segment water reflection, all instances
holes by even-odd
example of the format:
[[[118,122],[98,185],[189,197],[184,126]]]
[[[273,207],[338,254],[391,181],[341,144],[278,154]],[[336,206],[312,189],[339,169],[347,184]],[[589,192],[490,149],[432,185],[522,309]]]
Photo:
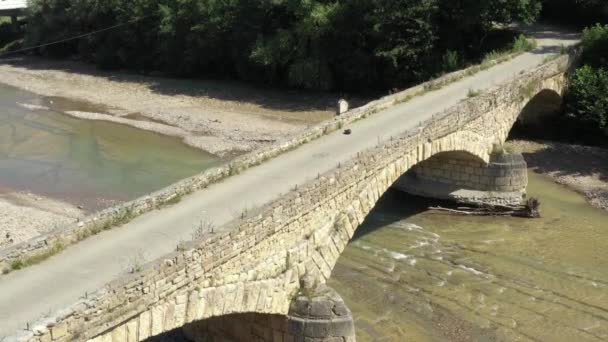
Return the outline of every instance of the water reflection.
[[[27,92],[0,85],[0,187],[5,191],[28,191],[85,205],[86,209],[92,210],[116,201],[127,200],[158,189],[178,180],[195,174],[218,163],[218,158],[183,144],[176,139],[122,125],[98,121],[79,120],[44,108],[52,99],[44,99]],[[73,103],[71,110],[90,110],[90,108],[80,108],[81,104]],[[32,104],[40,106],[35,109],[28,109],[18,104]],[[61,106],[69,106],[69,101],[62,101]]]
[[[589,206],[582,197],[541,176],[530,174],[529,192],[542,200],[543,219],[479,217],[460,217],[422,211],[428,205],[420,199],[392,194],[384,199],[370,216],[358,237],[348,247],[340,259],[330,282],[345,298],[357,319],[358,341],[599,341],[608,339],[608,227],[608,214]]]

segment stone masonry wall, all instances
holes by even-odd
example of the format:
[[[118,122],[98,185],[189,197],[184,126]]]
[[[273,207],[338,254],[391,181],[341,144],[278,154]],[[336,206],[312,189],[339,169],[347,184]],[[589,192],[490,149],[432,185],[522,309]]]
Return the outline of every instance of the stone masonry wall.
[[[527,174],[527,165],[523,157],[520,153],[509,154],[504,152],[496,152],[491,154],[489,164],[471,155],[459,151],[453,152],[441,153],[416,165],[408,172],[399,178],[393,187],[411,194],[426,197],[456,201],[462,203],[477,205],[519,205],[524,198],[528,181]]]
[[[249,312],[286,315],[303,276],[315,277],[321,284],[326,281],[345,246],[382,194],[404,173],[415,165],[439,153],[451,151],[464,151],[487,162],[494,145],[504,142],[511,127],[523,107],[532,96],[546,88],[562,93],[564,82],[564,71],[568,69],[569,56],[564,56],[522,75],[509,83],[483,95],[466,100],[424,123],[421,127],[372,150],[361,153],[351,161],[251,213],[248,217],[231,222],[222,233],[208,235],[185,246],[179,251],[146,265],[141,272],[123,276],[96,293],[53,315],[31,325],[29,330],[20,332],[14,339],[25,341],[140,341],[187,324],[212,317]]]
[[[488,164],[459,152],[452,152],[444,154],[440,154],[415,166],[412,170],[418,179],[420,179],[449,184],[473,190],[506,192],[523,191],[527,185],[527,166],[521,154],[504,154],[500,153],[492,154]]]

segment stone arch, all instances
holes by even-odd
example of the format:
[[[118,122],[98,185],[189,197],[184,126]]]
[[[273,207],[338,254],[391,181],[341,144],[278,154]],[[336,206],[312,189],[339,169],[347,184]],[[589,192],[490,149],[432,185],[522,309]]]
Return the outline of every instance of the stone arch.
[[[509,133],[509,138],[526,137],[548,138],[547,134],[551,134],[551,131],[557,128],[553,123],[563,108],[563,99],[562,94],[553,89],[545,88],[540,91],[528,101],[515,119],[515,121]]]
[[[462,130],[447,135],[429,142],[420,141],[415,147],[405,151],[401,157],[389,163],[378,168],[374,175],[369,176],[369,181],[357,188],[357,193],[346,207],[337,213],[332,220],[331,229],[327,229],[327,237],[319,240],[324,242],[316,245],[311,260],[307,266],[307,270],[313,270],[314,276],[324,282],[331,276],[331,272],[344,248],[354,235],[357,228],[371,211],[384,193],[390,189],[400,177],[416,165],[430,159],[437,155],[454,153],[464,155],[468,158],[477,162],[485,164],[489,163],[492,149],[491,143],[483,136],[474,132]],[[327,263],[321,266],[317,265],[317,258]]]
[[[438,154],[452,152],[457,152],[471,156],[480,160],[485,163],[489,162],[492,149],[492,144],[483,135],[467,130],[461,130],[453,133],[439,139],[435,139],[430,145],[428,154],[424,155],[416,164],[420,163],[433,157]]]

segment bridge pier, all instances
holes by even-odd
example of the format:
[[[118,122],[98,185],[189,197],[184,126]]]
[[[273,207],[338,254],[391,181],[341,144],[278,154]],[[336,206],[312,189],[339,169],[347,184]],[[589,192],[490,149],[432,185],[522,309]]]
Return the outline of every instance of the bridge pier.
[[[288,334],[294,342],[356,342],[353,316],[350,311],[336,291],[324,285],[320,285],[312,294],[300,294],[295,298],[290,307],[290,311],[288,317]]]
[[[247,342],[251,341],[262,342],[356,342],[355,332],[352,314],[336,291],[324,285],[320,285],[315,290],[305,290],[293,299],[287,316],[250,313],[222,316],[188,324],[183,327],[184,335],[193,342]]]
[[[477,205],[489,204],[494,205],[516,205],[521,203],[525,196],[528,181],[527,174],[527,165],[521,153],[514,153],[496,152],[492,153],[488,164],[465,152],[447,152],[438,154],[427,160],[415,166],[401,177],[392,187],[414,195],[433,198],[451,200],[462,203]]]

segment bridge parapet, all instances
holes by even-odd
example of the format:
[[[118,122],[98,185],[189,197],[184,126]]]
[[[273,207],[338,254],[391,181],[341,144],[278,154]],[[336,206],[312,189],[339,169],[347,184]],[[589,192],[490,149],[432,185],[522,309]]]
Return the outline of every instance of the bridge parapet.
[[[519,77],[515,80],[488,93],[465,101],[424,123],[419,129],[413,130],[355,158],[313,181],[298,188],[242,219],[231,223],[220,232],[182,246],[178,252],[145,266],[141,272],[126,276],[110,284],[103,290],[51,318],[33,325],[19,337],[25,341],[139,341],[185,325],[212,317],[251,312],[287,316],[292,300],[300,288],[300,279],[306,274],[314,276],[321,284],[326,281],[345,246],[381,196],[398,178],[415,165],[439,153],[462,151],[489,163],[494,145],[503,143],[519,113],[529,99],[542,89],[549,88],[561,93],[564,85],[564,74],[568,66],[568,56],[563,56]]]

